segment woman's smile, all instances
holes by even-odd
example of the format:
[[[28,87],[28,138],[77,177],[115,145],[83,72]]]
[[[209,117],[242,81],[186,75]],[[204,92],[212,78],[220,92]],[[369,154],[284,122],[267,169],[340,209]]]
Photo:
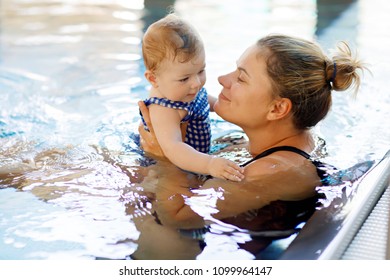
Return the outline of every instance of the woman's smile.
[[[218,97],[218,99],[230,102],[232,100],[229,99],[221,92]]]

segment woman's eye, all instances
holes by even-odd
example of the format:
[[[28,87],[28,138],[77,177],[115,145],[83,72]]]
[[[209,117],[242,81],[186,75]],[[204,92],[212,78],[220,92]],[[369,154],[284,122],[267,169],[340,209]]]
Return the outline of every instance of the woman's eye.
[[[201,71],[200,70],[198,74],[201,74],[205,72],[205,70],[203,68]]]

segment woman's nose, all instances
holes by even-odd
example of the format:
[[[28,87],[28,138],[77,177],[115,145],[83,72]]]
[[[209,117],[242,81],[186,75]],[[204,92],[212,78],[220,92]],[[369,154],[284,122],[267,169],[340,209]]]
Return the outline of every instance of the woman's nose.
[[[220,84],[221,85],[224,87],[228,87],[228,78],[229,74],[225,74],[227,75],[223,75],[218,77],[218,81]]]

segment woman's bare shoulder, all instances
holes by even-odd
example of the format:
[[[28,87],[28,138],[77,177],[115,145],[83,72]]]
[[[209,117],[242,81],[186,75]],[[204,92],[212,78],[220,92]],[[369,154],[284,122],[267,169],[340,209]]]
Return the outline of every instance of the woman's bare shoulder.
[[[245,168],[245,178],[250,181],[258,178],[259,176],[270,175],[283,171],[290,167],[292,164],[291,160],[285,157],[271,155],[266,157],[258,159],[249,164]]]
[[[245,179],[253,185],[265,186],[272,186],[280,191],[280,199],[295,200],[306,198],[313,193],[316,186],[320,184],[316,169],[311,161],[297,155],[289,155],[285,153],[280,153],[277,155],[272,155],[258,160],[248,165],[245,170]]]

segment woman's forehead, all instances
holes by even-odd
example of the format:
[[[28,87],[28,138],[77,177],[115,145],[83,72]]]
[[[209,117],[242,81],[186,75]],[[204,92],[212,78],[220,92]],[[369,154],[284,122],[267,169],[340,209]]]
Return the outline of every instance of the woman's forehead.
[[[263,66],[265,65],[265,60],[263,56],[259,55],[260,51],[259,49],[260,48],[255,45],[253,45],[244,51],[244,52],[237,61],[237,67],[240,69],[244,70],[250,75],[254,76],[259,69],[264,68]]]

